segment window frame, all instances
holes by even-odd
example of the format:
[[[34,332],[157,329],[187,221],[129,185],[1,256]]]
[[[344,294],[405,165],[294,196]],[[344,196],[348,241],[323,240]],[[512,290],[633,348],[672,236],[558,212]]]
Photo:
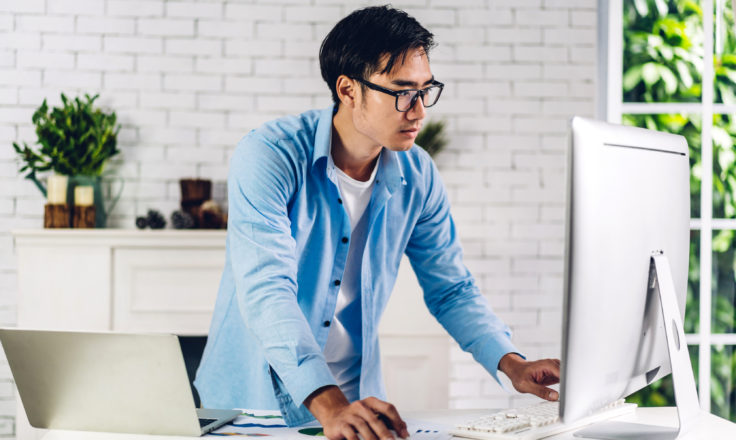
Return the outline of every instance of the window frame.
[[[598,0],[598,77],[597,118],[620,125],[623,114],[697,114],[702,118],[701,147],[702,169],[713,170],[712,120],[714,114],[736,114],[736,105],[714,104],[714,71],[713,67],[714,47],[714,15],[704,11],[714,11],[715,0],[699,0],[703,10],[704,52],[704,69],[702,77],[703,85],[700,103],[623,103],[623,0]],[[712,334],[712,243],[714,230],[728,229],[736,230],[736,219],[713,219],[713,172],[704,172],[701,181],[700,210],[702,218],[690,220],[690,229],[700,231],[699,333],[685,335],[688,345],[697,345],[699,357],[699,397],[701,409],[711,412],[711,395],[710,388],[712,368],[711,351],[713,345],[736,345],[736,333]]]

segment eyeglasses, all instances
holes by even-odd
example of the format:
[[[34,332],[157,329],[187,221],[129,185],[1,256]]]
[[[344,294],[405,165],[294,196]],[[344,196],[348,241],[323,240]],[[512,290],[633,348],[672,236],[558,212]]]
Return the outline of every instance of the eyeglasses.
[[[429,87],[422,89],[406,89],[397,91],[388,89],[360,78],[351,78],[358,81],[371,89],[396,97],[395,107],[398,112],[406,112],[413,108],[418,98],[421,97],[424,108],[432,107],[438,101],[444,86],[443,82],[433,81]]]

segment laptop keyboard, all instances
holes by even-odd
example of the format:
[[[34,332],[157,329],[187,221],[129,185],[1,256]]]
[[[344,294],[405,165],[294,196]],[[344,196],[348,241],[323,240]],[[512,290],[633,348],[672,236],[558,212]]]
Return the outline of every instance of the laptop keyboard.
[[[200,427],[202,428],[216,421],[218,419],[200,418],[199,419]]]

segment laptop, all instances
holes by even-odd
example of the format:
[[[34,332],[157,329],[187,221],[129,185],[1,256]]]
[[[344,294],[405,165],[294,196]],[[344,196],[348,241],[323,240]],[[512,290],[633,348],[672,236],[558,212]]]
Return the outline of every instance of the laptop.
[[[236,418],[241,412],[234,410],[196,409],[178,339],[175,335],[159,334],[131,334],[27,330],[0,328],[0,339],[30,424],[37,428],[161,435],[200,436]]]

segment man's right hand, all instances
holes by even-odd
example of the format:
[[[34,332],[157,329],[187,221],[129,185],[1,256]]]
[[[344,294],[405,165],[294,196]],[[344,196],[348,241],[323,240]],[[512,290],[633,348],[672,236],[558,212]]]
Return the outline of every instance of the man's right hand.
[[[304,403],[308,410],[315,416],[322,426],[326,437],[330,440],[358,440],[358,434],[365,440],[393,440],[395,435],[388,429],[392,429],[403,438],[407,438],[409,435],[406,424],[399,415],[395,407],[391,404],[372,397],[350,403],[339,388],[333,385],[321,388],[310,395]]]

